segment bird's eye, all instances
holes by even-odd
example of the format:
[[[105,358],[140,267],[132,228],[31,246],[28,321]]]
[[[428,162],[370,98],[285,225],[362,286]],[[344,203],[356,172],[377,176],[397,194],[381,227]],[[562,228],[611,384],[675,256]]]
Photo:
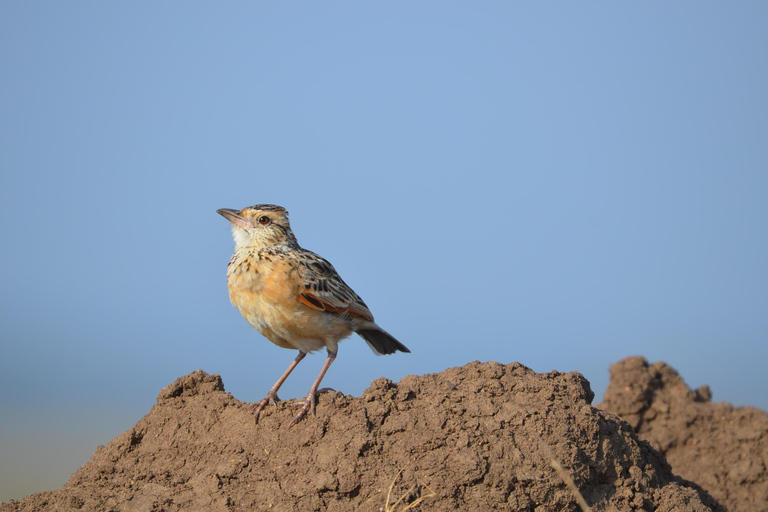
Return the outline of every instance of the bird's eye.
[[[267,216],[262,216],[258,218],[258,222],[263,225],[268,225],[271,221],[271,219]]]

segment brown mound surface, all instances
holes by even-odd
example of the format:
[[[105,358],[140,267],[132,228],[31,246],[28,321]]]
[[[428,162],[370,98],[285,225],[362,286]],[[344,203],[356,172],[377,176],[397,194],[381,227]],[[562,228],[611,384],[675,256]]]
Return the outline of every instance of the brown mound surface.
[[[768,511],[768,413],[752,407],[735,407],[726,403],[711,403],[711,391],[705,386],[693,392],[674,369],[662,362],[650,364],[643,357],[630,357],[612,365],[610,369],[611,380],[600,408],[621,416],[633,426],[641,437],[665,454],[675,473],[700,484],[730,510],[748,512]]]
[[[436,374],[406,377],[397,384],[381,377],[358,398],[337,393],[321,395],[316,415],[288,429],[295,412],[290,401],[266,409],[259,424],[254,426],[250,406],[225,393],[220,376],[198,371],[181,378],[160,392],[156,405],[133,428],[98,449],[88,464],[75,473],[63,488],[0,505],[0,511],[86,510],[112,511],[359,510],[401,510],[421,499],[411,510],[480,510],[579,511],[574,494],[551,464],[553,458],[560,462],[593,510],[703,511],[724,509],[697,485],[675,478],[663,456],[638,437],[627,423],[590,405],[593,395],[588,383],[579,373],[536,373],[520,364],[473,363]]]

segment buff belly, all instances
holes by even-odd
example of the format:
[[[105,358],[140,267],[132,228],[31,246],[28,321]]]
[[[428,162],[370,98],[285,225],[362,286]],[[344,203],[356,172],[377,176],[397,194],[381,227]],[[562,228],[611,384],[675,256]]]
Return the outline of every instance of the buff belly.
[[[286,261],[281,259],[260,261],[255,259],[249,259],[251,264],[244,268],[242,264],[237,264],[228,275],[228,282],[231,302],[253,327],[273,343],[283,348],[296,349],[307,353],[327,347],[335,352],[337,342],[351,334],[353,330],[352,320],[344,316],[310,308],[299,300],[299,292],[300,282],[297,277],[296,268]]]
[[[329,347],[335,350],[336,343],[353,333],[350,321],[338,315],[312,309],[298,301],[297,297],[292,300],[273,300],[264,294],[255,293],[251,290],[240,293],[233,289],[230,297],[234,305],[252,326],[273,343],[283,348],[296,349],[307,353]]]

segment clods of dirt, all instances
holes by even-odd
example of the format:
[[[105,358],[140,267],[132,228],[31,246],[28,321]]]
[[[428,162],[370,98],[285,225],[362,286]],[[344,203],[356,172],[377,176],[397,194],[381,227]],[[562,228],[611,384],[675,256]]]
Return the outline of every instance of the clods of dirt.
[[[673,472],[698,483],[730,510],[748,512],[765,512],[768,507],[768,413],[752,407],[735,407],[727,403],[712,403],[712,394],[707,385],[692,391],[675,370],[664,362],[648,363],[643,357],[629,357],[612,365],[610,369],[611,380],[600,408],[617,414],[630,423],[640,436],[665,455],[672,467]]]
[[[160,392],[156,404],[133,428],[98,449],[90,461],[73,475],[63,488],[0,505],[1,512],[20,511],[291,511],[295,510],[376,511],[414,510],[445,511],[466,510],[579,511],[577,492],[594,510],[723,511],[723,507],[697,485],[675,476],[663,455],[640,438],[625,420],[590,405],[594,395],[587,381],[579,373],[537,373],[517,363],[475,362],[435,374],[406,377],[397,383],[380,377],[359,398],[336,393],[320,394],[317,414],[288,429],[298,400],[287,401],[266,409],[258,425],[254,425],[250,404],[240,402],[224,390],[221,377],[198,371],[180,378]]]

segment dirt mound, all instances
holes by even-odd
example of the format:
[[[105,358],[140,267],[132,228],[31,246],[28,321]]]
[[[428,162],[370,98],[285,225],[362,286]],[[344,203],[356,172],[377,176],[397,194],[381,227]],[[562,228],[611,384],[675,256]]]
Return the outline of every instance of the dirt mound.
[[[663,362],[650,364],[642,357],[630,357],[612,365],[610,369],[611,380],[600,408],[619,415],[629,422],[644,440],[648,441],[665,455],[675,473],[698,483],[731,510],[759,512],[768,508],[768,413],[751,407],[735,407],[726,403],[711,403],[711,391],[705,385],[693,392],[675,370]]]
[[[406,377],[397,384],[380,377],[358,398],[337,393],[321,394],[316,414],[288,430],[297,401],[287,401],[266,409],[259,424],[254,426],[250,407],[225,392],[220,376],[198,371],[179,379],[160,392],[156,405],[133,428],[98,449],[90,461],[72,476],[64,487],[0,506],[0,511],[98,511],[373,510],[401,510],[421,500],[412,510],[494,510],[579,511],[574,493],[563,478],[571,479],[593,510],[703,511],[724,509],[701,488],[674,476],[664,457],[638,437],[624,420],[590,406],[594,394],[580,373],[536,373],[521,364],[473,363],[436,374]],[[559,472],[553,468],[553,458],[565,468]]]

